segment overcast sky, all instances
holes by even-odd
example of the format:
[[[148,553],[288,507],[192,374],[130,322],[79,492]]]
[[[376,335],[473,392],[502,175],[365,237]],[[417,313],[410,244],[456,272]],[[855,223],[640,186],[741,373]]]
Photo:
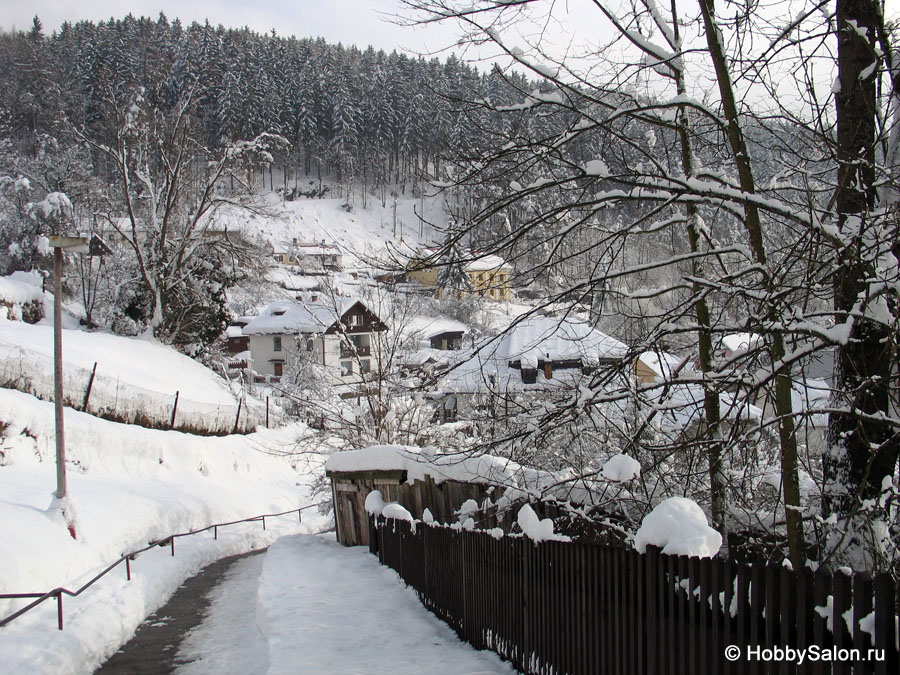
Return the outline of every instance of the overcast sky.
[[[279,36],[322,37],[333,43],[354,44],[363,48],[370,44],[385,51],[407,49],[418,53],[442,48],[453,44],[457,39],[451,26],[414,29],[401,27],[381,18],[379,14],[396,14],[401,11],[399,0],[124,0],[7,0],[0,0],[0,24],[6,29],[28,29],[34,15],[39,16],[48,34],[59,28],[63,21],[120,19],[129,13],[156,18],[161,10],[171,20],[177,17],[186,24],[207,19],[214,25],[221,24],[227,27],[247,27],[260,32],[269,32],[274,28]]]

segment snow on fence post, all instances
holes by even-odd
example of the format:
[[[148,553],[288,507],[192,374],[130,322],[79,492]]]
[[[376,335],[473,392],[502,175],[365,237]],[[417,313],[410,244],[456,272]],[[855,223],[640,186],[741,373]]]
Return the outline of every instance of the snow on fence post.
[[[176,391],[171,417],[170,428],[174,429],[177,410],[178,401],[179,397],[179,391]]]
[[[87,412],[88,410],[88,405],[97,368],[97,362],[94,362],[90,377],[89,378],[83,402],[82,411]]]

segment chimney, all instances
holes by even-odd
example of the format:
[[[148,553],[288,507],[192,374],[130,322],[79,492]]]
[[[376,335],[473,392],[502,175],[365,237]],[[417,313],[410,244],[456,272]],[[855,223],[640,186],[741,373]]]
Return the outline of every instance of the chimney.
[[[547,360],[544,364],[544,377],[548,380],[552,379],[553,373],[552,362]]]

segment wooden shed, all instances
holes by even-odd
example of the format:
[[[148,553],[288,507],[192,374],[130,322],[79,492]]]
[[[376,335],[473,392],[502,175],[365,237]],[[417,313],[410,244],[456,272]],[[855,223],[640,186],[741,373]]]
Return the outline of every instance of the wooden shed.
[[[426,508],[430,511],[436,522],[451,523],[458,521],[456,513],[465,501],[471,499],[482,505],[488,499],[496,500],[505,491],[502,487],[452,480],[436,480],[429,474],[408,483],[406,470],[379,469],[344,471],[326,470],[326,476],[331,478],[337,540],[346,546],[369,545],[369,518],[365,508],[366,497],[374,490],[380,490],[385,502],[396,502],[402,505],[417,519],[421,519]],[[479,527],[493,527],[497,525],[495,519],[491,517],[492,522],[480,522]]]

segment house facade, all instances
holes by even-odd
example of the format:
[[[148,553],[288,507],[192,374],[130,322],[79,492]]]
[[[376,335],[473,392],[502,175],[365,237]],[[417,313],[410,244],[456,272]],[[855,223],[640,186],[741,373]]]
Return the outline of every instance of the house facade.
[[[414,259],[412,268],[406,275],[406,279],[434,289],[439,299],[453,293],[463,296],[475,295],[498,301],[508,300],[511,296],[510,286],[512,267],[497,255],[484,255],[475,257],[473,253],[473,259],[462,266],[468,278],[470,289],[464,291],[447,289],[442,287],[439,280],[440,265],[429,265],[424,262],[427,258],[423,255]]]
[[[341,250],[335,246],[326,244],[325,240],[318,242],[304,242],[295,238],[288,242],[279,242],[272,246],[272,255],[276,262],[286,265],[297,266],[309,273],[313,273],[317,271],[339,271],[343,269],[343,256]]]
[[[368,373],[379,368],[377,342],[377,334],[387,329],[382,321],[357,298],[317,298],[308,302],[296,301],[281,301],[271,304],[243,328],[243,335],[248,337],[254,373],[267,378],[280,378],[301,360],[323,366],[335,385],[360,383],[366,380]]]

